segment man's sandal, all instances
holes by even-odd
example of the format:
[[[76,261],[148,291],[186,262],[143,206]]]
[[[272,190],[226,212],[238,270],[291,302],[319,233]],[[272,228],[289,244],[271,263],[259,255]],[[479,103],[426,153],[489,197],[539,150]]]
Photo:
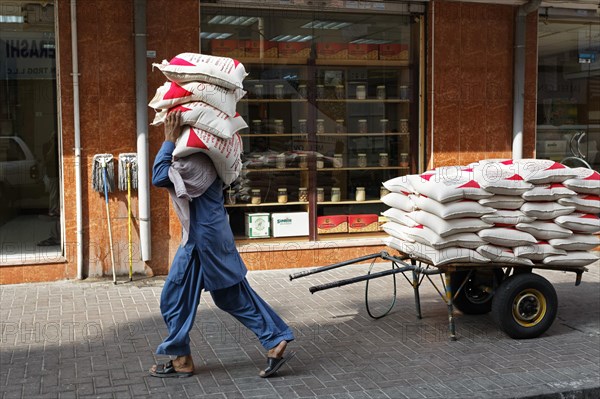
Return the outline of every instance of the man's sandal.
[[[295,352],[292,352],[286,356],[278,358],[271,357],[267,357],[267,367],[263,370],[260,371],[259,375],[262,379],[270,376],[276,373],[280,369],[282,365],[295,356]]]
[[[155,365],[155,371],[150,370],[150,375],[154,377],[163,378],[181,378],[190,377],[193,375],[193,371],[189,372],[178,371],[174,368],[171,360],[164,364],[159,364]]]

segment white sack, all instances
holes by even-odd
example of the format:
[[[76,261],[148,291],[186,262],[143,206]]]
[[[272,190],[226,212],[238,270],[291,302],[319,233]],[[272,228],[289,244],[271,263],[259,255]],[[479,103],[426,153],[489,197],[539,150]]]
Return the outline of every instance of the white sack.
[[[495,213],[495,210],[489,207],[484,206],[473,200],[461,200],[444,203],[440,203],[428,197],[417,195],[410,196],[414,205],[418,208],[436,215],[445,220],[468,217],[480,217],[483,215]]]
[[[529,233],[539,240],[546,240],[558,238],[566,238],[572,235],[574,233],[572,231],[566,228],[562,227],[555,223],[551,221],[533,221],[535,222],[524,223],[520,223],[515,226],[519,230],[524,231]]]
[[[208,132],[224,139],[229,139],[237,132],[248,127],[243,118],[237,113],[232,117],[221,111],[203,102],[193,102],[180,105],[169,110],[164,110],[157,112],[152,123],[153,126],[163,124],[168,113],[175,111],[181,111],[181,125],[189,125]]]
[[[596,196],[589,194],[582,194],[573,197],[567,198],[562,198],[557,201],[562,205],[569,206],[575,206],[575,212],[596,214],[600,213],[600,196]]]
[[[419,224],[421,224],[429,228],[442,237],[446,237],[455,234],[461,233],[476,232],[491,227],[491,225],[478,218],[463,218],[459,219],[445,220],[433,214],[423,211],[415,211],[408,214],[407,216]]]
[[[556,248],[565,250],[570,251],[582,251],[591,250],[600,245],[600,238],[598,235],[588,234],[574,234],[568,238],[554,239],[550,239],[549,244]]]
[[[548,220],[556,218],[563,215],[567,215],[575,211],[575,206],[568,206],[562,205],[556,202],[527,202],[521,207],[521,211],[528,216],[534,217],[539,220]]]
[[[394,208],[390,208],[381,214],[390,220],[408,227],[412,227],[418,225],[414,220],[408,217],[409,212],[403,211],[399,209]]]
[[[514,253],[517,257],[530,259],[536,261],[543,261],[547,256],[560,255],[566,255],[566,251],[554,247],[547,242],[541,241],[535,244],[523,246],[520,246],[513,248]]]
[[[592,253],[585,251],[567,251],[567,255],[559,255],[546,257],[542,262],[547,265],[566,266],[585,266],[594,262],[598,260],[598,256]]]
[[[564,185],[569,188],[578,193],[587,194],[600,195],[600,174],[596,171],[590,169],[584,168],[575,168],[576,176],[564,182]]]
[[[477,234],[485,241],[491,244],[506,247],[513,247],[532,244],[536,244],[537,240],[534,236],[526,232],[517,230],[513,228],[494,227],[480,231]]]
[[[241,156],[243,149],[243,143],[238,133],[228,140],[223,139],[207,132],[190,126],[184,126],[182,133],[176,143],[176,147],[172,156],[181,158],[194,153],[199,152],[205,153],[211,158],[219,176],[226,186],[230,184],[239,176],[242,167]]]
[[[526,201],[520,197],[516,196],[494,195],[488,198],[482,199],[478,201],[481,205],[487,206],[499,210],[518,210]]]
[[[550,185],[545,185],[537,186],[526,192],[522,194],[522,198],[528,201],[556,201],[560,199],[575,196],[577,193],[569,189],[562,184],[557,183]]]
[[[598,216],[591,214],[574,213],[564,216],[560,216],[555,219],[555,223],[563,227],[571,230],[576,233],[587,233],[592,234],[600,232],[600,219]]]
[[[380,199],[383,203],[393,208],[409,212],[415,210],[415,206],[411,198],[407,195],[401,194],[394,192],[390,192]]]
[[[533,266],[532,260],[525,258],[520,258],[509,248],[491,245],[484,245],[478,248],[477,247],[477,252],[481,255],[495,263],[500,263],[517,264]]]
[[[192,53],[182,53],[169,60],[171,61],[164,60],[160,63],[153,63],[152,66],[157,68],[171,81],[179,83],[194,81],[206,82],[230,89],[243,88],[243,81],[247,74],[243,64],[232,58]]]
[[[526,223],[533,222],[536,218],[525,215],[522,211],[518,210],[498,210],[492,214],[484,215],[480,218],[485,222],[493,224],[498,227],[498,226],[509,225],[516,225],[519,223]]]

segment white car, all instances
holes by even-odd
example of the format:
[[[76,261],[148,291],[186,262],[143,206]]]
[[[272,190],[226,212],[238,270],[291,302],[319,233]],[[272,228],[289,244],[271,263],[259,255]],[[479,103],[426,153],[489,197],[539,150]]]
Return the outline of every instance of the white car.
[[[0,136],[0,208],[10,208],[20,203],[27,202],[28,199],[38,198],[44,194],[44,186],[41,174],[39,163],[27,145],[20,137],[14,136]]]

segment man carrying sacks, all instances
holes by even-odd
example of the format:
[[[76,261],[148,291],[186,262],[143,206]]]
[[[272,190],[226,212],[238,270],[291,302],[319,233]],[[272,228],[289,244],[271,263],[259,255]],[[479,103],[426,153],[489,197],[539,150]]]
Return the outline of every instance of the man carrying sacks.
[[[236,104],[224,104],[214,98],[241,98],[245,93],[242,89],[242,81],[246,74],[243,65],[236,61],[221,57],[184,53],[157,66],[171,81],[160,87],[150,106],[167,105],[167,109],[157,108],[156,124],[165,124],[165,140],[154,161],[152,182],[156,186],[168,189],[183,230],[182,242],[174,258],[161,294],[160,309],[168,329],[168,335],[157,349],[157,354],[176,357],[164,364],[155,364],[149,371],[151,376],[163,378],[192,376],[194,372],[189,333],[193,325],[202,290],[209,291],[217,307],[229,313],[255,334],[267,352],[267,366],[258,375],[264,378],[275,374],[294,354],[283,355],[288,343],[295,339],[292,331],[276,313],[250,286],[246,278],[247,269],[236,248],[224,204],[223,187],[234,181],[240,173],[242,144],[238,131],[246,126],[242,118],[234,112]],[[190,89],[204,87],[215,95],[201,91],[195,95],[192,90],[182,89],[182,84]]]

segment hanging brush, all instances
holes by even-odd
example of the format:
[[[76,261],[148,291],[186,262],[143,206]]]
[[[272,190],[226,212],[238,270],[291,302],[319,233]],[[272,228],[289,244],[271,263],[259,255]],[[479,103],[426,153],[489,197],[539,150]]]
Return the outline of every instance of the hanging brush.
[[[132,222],[131,199],[131,189],[137,189],[138,185],[137,160],[137,153],[125,153],[123,154],[119,154],[119,168],[118,187],[120,191],[127,191],[128,221],[128,238],[129,260],[129,281],[132,281],[133,269],[132,233]]]
[[[113,279],[113,283],[117,284],[116,280],[115,265],[113,246],[112,234],[108,196],[108,192],[112,192],[114,188],[114,171],[113,158],[112,154],[97,154],[93,156],[92,175],[92,187],[95,191],[104,192],[106,208],[108,229]]]

